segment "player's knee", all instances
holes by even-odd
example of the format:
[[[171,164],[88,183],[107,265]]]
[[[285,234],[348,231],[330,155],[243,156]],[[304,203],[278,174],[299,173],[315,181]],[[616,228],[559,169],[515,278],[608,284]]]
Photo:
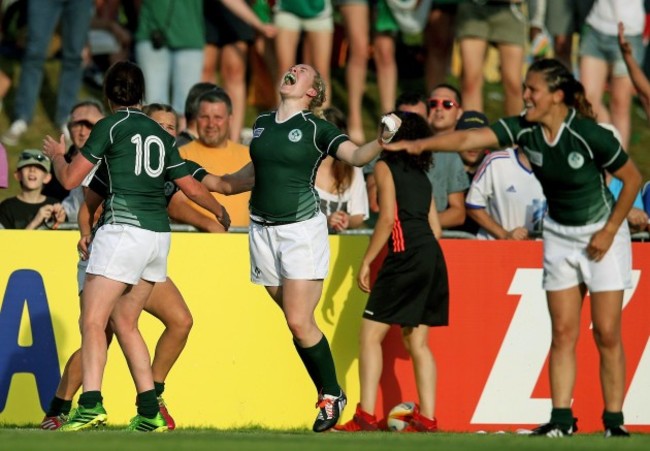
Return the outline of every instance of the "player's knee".
[[[187,314],[181,316],[178,320],[178,330],[186,336],[189,335],[190,332],[193,326],[193,318],[192,316],[188,311]]]
[[[114,333],[119,336],[126,334],[133,330],[137,330],[137,321],[135,322],[130,318],[120,315],[111,318],[110,323]]]
[[[573,347],[576,345],[578,337],[578,330],[577,328],[567,324],[556,324],[553,326],[552,337],[552,347],[557,348],[562,348]]]
[[[593,330],[593,334],[594,340],[599,349],[611,349],[616,348],[620,346],[622,342],[620,331],[619,327],[613,326],[609,327],[605,326],[600,326],[598,327],[594,326]]]
[[[304,340],[309,337],[313,329],[313,324],[309,321],[301,317],[287,317],[286,319],[287,325],[291,333],[296,340],[300,341]]]

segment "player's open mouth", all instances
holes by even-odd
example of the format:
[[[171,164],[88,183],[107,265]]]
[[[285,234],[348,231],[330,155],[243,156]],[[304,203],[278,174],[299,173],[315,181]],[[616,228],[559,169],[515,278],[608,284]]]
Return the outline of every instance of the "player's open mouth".
[[[297,82],[295,74],[289,72],[285,74],[284,79],[284,84],[291,85],[293,85]]]

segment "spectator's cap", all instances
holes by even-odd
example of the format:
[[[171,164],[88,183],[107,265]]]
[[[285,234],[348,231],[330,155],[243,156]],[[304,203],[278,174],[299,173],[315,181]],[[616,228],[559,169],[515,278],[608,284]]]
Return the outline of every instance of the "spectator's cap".
[[[463,112],[460,118],[456,125],[456,130],[467,130],[477,128],[487,127],[490,124],[487,118],[482,112],[470,110]]]
[[[49,173],[51,166],[51,162],[49,158],[40,150],[34,149],[26,149],[20,153],[17,165],[17,169],[30,165],[36,165],[42,167],[45,171]]]

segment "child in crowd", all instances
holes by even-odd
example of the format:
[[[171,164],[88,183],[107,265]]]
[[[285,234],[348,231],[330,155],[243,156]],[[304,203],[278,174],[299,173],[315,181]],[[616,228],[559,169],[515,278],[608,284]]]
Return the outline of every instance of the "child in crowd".
[[[56,228],[60,222],[65,221],[65,212],[62,206],[56,199],[42,194],[43,186],[50,181],[51,177],[50,171],[51,161],[39,150],[28,149],[23,151],[19,156],[17,167],[14,175],[21,187],[21,191],[17,196],[9,198],[0,203],[0,227],[7,229],[29,229]]]

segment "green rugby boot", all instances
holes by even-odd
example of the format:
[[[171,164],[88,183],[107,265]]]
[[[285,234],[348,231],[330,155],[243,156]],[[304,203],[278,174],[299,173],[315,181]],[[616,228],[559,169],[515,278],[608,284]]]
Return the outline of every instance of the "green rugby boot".
[[[165,432],[169,430],[168,425],[165,419],[159,411],[154,418],[147,418],[139,414],[132,418],[126,430],[129,431],[152,432]]]
[[[76,431],[104,426],[107,420],[107,414],[102,404],[98,403],[92,408],[86,408],[79,406],[73,411],[67,420],[58,430],[63,431]]]

